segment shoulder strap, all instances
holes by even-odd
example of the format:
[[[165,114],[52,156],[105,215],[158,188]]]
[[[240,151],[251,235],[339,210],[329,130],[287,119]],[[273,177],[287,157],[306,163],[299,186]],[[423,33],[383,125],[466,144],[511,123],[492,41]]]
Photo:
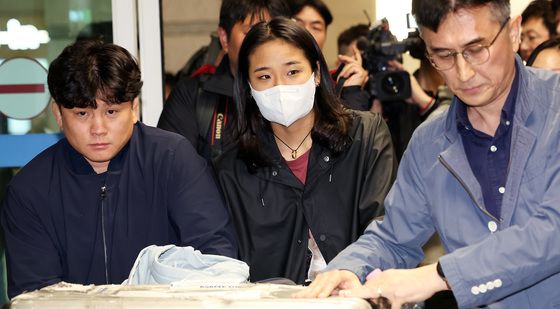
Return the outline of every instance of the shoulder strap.
[[[200,77],[199,81],[199,85],[197,88],[197,96],[195,108],[196,113],[196,117],[199,133],[200,136],[204,139],[206,139],[210,128],[213,115],[215,109],[219,99],[219,97],[211,94],[206,93],[202,90],[204,82],[208,79],[207,75]]]

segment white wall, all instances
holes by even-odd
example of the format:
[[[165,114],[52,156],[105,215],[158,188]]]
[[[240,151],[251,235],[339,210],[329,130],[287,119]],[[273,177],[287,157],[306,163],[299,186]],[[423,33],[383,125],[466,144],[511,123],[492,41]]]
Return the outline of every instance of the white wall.
[[[511,7],[511,13],[512,17],[515,16],[521,15],[522,12],[525,8],[531,1],[532,0],[512,0],[510,1]]]

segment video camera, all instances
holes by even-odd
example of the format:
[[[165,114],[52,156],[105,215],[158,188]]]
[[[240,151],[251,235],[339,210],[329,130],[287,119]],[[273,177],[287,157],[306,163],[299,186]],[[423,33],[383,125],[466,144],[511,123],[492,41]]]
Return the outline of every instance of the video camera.
[[[417,30],[409,33],[408,37],[400,41],[390,32],[388,20],[384,18],[378,23],[371,27],[367,37],[363,37],[357,40],[357,46],[363,53],[363,67],[370,73],[369,86],[372,95],[377,97],[380,101],[392,101],[403,100],[411,96],[411,90],[409,73],[405,71],[391,71],[388,62],[391,60],[396,60],[402,62],[402,53],[423,47],[423,42],[419,35],[416,25],[413,21],[410,14],[408,14],[407,23],[409,28],[413,28]]]

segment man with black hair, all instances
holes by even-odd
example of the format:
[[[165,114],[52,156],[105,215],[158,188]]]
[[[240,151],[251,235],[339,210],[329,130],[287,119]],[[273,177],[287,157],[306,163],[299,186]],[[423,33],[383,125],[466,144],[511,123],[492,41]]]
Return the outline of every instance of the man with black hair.
[[[234,114],[233,93],[233,80],[237,67],[237,60],[238,52],[245,35],[254,24],[264,21],[276,16],[290,16],[290,8],[284,0],[223,0],[220,11],[218,34],[222,47],[227,54],[218,67],[205,66],[195,72],[193,78],[181,80],[176,84],[165,104],[158,123],[159,128],[178,133],[186,137],[203,157],[209,160],[215,158],[223,152],[232,141],[232,137],[229,128]]]
[[[293,17],[296,21],[310,32],[321,49],[323,49],[326,39],[327,29],[333,20],[332,14],[326,4],[320,0],[290,0],[290,3]]]
[[[128,275],[139,252],[147,246],[173,244],[193,247],[205,253],[237,257],[237,245],[230,219],[206,161],[197,155],[191,144],[181,136],[144,125],[137,120],[138,98],[142,84],[139,66],[124,48],[113,44],[84,40],[69,46],[52,62],[48,75],[48,87],[53,98],[52,111],[65,138],[44,151],[27,164],[13,179],[8,187],[1,216],[6,242],[9,293],[10,297],[62,281],[84,284],[120,284]]]
[[[449,109],[439,117],[420,126],[416,131],[401,161],[396,180],[384,202],[386,213],[383,222],[372,222],[361,237],[332,260],[327,267],[330,271],[320,274],[309,288],[297,296],[304,297],[325,297],[335,292],[343,296],[374,298],[387,297],[395,309],[406,303],[422,301],[439,291],[451,289],[460,308],[486,307],[491,308],[552,308],[559,304],[560,266],[560,172],[560,93],[558,89],[560,75],[527,67],[516,54],[519,44],[521,17],[510,19],[510,0],[412,0],[412,11],[416,18],[429,60],[440,73],[455,96]],[[421,247],[435,230],[439,234],[447,253],[435,263],[414,269],[422,258]]]
[[[556,37],[556,16],[550,0],[533,0],[525,9],[522,13],[521,17],[522,17],[521,25],[522,29],[521,36],[521,42],[519,48],[520,54],[523,60],[527,61],[533,50],[542,43],[552,38]]]

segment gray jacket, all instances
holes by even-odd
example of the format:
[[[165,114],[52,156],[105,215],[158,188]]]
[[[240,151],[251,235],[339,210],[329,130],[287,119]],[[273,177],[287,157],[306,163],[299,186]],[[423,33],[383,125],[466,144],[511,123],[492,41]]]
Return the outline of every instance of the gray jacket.
[[[399,167],[396,181],[385,201],[386,211],[385,221],[372,223],[361,238],[336,257],[329,265],[328,269],[348,269],[354,271],[363,281],[368,272],[377,267],[382,269],[415,267],[422,259],[421,247],[435,230],[439,233],[447,253],[439,260],[460,307],[467,308],[484,305],[494,308],[552,308],[560,305],[560,170],[559,144],[560,140],[560,75],[523,67],[518,56],[515,63],[519,71],[519,87],[513,126],[509,168],[503,201],[501,218],[494,218],[486,211],[480,186],[470,168],[456,124],[456,108],[459,103],[455,97],[450,109],[440,117],[424,124],[416,131]]]

